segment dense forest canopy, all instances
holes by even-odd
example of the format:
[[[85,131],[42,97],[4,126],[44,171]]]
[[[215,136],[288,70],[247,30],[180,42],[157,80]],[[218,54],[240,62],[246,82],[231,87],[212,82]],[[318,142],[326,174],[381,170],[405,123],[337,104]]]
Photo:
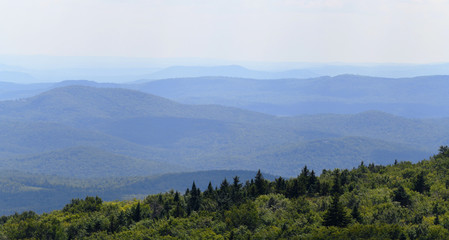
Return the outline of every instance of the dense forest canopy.
[[[148,196],[141,200],[105,202],[100,197],[87,197],[83,199],[74,199],[61,210],[39,215],[31,211],[0,217],[0,237],[8,239],[446,239],[449,234],[449,174],[449,147],[441,146],[438,154],[416,164],[396,161],[388,166],[361,163],[358,167],[351,170],[344,169],[324,170],[319,175],[305,166],[297,177],[286,179],[279,177],[272,181],[266,180],[260,171],[249,181],[241,182],[238,176],[231,179],[224,179],[219,186],[214,188],[211,183],[206,189],[199,189],[195,183],[183,193],[172,191]]]

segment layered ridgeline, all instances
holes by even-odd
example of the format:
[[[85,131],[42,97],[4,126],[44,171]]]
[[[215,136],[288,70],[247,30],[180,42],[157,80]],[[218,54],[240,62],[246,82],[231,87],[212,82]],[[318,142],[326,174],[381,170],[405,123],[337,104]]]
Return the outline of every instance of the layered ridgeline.
[[[122,199],[151,192],[151,188],[131,188],[132,192],[115,191],[114,185],[122,186],[111,179],[110,189],[99,192],[92,184],[104,179],[154,176],[169,173],[217,170],[247,170],[252,171],[256,168],[265,173],[285,177],[296,176],[302,167],[306,165],[320,172],[324,169],[349,168],[359,165],[362,160],[367,163],[390,164],[397,160],[419,161],[432,155],[438,146],[449,144],[449,122],[445,119],[409,119],[380,112],[372,111],[351,115],[316,115],[292,117],[279,117],[235,108],[216,105],[187,105],[138,91],[115,88],[100,88],[81,86],[68,86],[51,90],[30,98],[0,102],[0,169],[5,177],[2,181],[15,188],[2,190],[1,199],[7,212],[24,210],[47,211],[61,206],[55,204],[55,199],[60,199],[59,204],[73,197],[96,193],[108,200],[117,198]],[[31,180],[25,184],[6,171],[19,172],[23,175],[68,178],[72,181],[85,181],[86,189],[79,189],[64,185],[33,184]],[[159,191],[166,191],[170,188],[153,188]]]
[[[195,181],[198,187],[205,189],[210,181],[215,186],[219,186],[222,180],[226,178],[230,180],[236,176],[240,176],[240,179],[244,182],[254,177],[256,173],[255,171],[229,170],[211,170],[209,171],[174,173],[158,175],[146,177],[129,177],[83,178],[63,177],[54,175],[42,174],[35,174],[17,171],[0,171],[0,215],[9,215],[15,212],[27,211],[31,210],[38,213],[49,212],[63,207],[65,203],[69,201],[73,198],[83,198],[88,195],[96,195],[107,201],[120,200],[124,200],[136,198],[142,198],[149,194],[155,194],[172,190],[179,191],[184,191],[191,186],[191,182]],[[274,176],[267,174],[263,175],[268,179],[273,180]]]
[[[185,104],[217,104],[234,107],[276,115],[288,116],[304,114],[334,113],[339,114],[353,114],[370,110],[377,110],[400,116],[417,118],[440,117],[449,117],[449,107],[445,103],[449,102],[449,97],[445,91],[449,86],[449,76],[427,76],[408,78],[386,78],[351,75],[340,75],[333,77],[319,77],[298,79],[287,75],[278,76],[265,73],[261,75],[272,77],[266,80],[254,79],[258,76],[246,75],[237,75],[233,77],[216,77],[220,76],[234,76],[224,74],[230,72],[227,68],[222,71],[202,71],[205,77],[179,78],[179,75],[158,75],[163,80],[142,80],[127,84],[114,84],[98,83],[90,81],[67,81],[56,83],[26,84],[16,84],[0,82],[0,100],[15,99],[30,97],[47,90],[58,87],[75,84],[87,86],[124,88],[137,90],[167,98]],[[181,68],[180,72],[189,77],[189,72],[196,71],[189,68]]]
[[[449,194],[449,147],[440,147],[439,154],[415,164],[408,162],[399,162],[386,166],[363,163],[351,170],[333,170],[323,171],[319,177],[305,166],[297,177],[288,179],[279,177],[274,180],[266,180],[259,171],[252,180],[244,183],[236,176],[231,180],[223,180],[217,189],[211,183],[205,188],[200,187],[194,182],[189,189],[182,193],[175,191],[154,195],[149,195],[142,200],[104,202],[100,197],[87,197],[70,201],[60,210],[40,215],[29,211],[0,218],[0,236],[6,239],[258,239],[421,239],[446,239],[449,234],[449,208],[447,201]]]
[[[378,112],[367,112],[354,115],[320,115],[300,117],[278,117],[234,108],[215,105],[186,105],[133,90],[71,86],[51,90],[31,98],[21,100],[0,102],[0,148],[1,158],[0,169],[11,169],[35,173],[74,177],[146,176],[170,172],[219,169],[253,170],[255,166],[265,172],[283,176],[294,176],[304,164],[315,169],[342,167],[348,168],[358,165],[361,161],[386,164],[399,160],[418,161],[431,155],[434,149],[449,142],[449,122],[445,120],[413,120]]]

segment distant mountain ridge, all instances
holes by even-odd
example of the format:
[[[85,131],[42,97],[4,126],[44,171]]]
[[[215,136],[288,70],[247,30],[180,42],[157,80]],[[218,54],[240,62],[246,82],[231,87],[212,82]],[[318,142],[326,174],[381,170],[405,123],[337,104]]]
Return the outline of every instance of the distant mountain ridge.
[[[164,79],[175,78],[198,77],[202,77],[206,76],[213,77],[232,77],[241,78],[264,79],[291,78],[307,78],[321,76],[308,70],[297,69],[291,70],[274,72],[250,70],[250,69],[237,65],[225,65],[223,66],[175,66],[169,67],[151,74],[140,76],[144,79]],[[144,80],[140,80],[141,83]]]
[[[261,80],[234,78],[214,77],[167,79],[135,85],[128,85],[128,88],[136,89],[168,98],[179,102],[191,104],[200,104],[211,103],[242,108],[249,110],[276,115],[290,116],[295,115],[331,113],[344,114],[352,114],[372,110],[376,110],[407,117],[420,118],[449,117],[449,106],[445,103],[449,102],[449,95],[445,94],[445,89],[449,89],[449,76],[426,76],[410,78],[386,78],[352,75],[340,75],[333,77],[321,77],[305,79],[283,79]]]
[[[303,79],[291,78],[261,80],[248,78],[220,77],[175,78],[124,84],[100,83],[84,80],[73,80],[50,84],[22,84],[0,83],[0,100],[23,99],[55,88],[76,85],[103,88],[122,88],[135,90],[163,97],[184,104],[208,105],[213,104],[239,108],[279,116],[287,116],[330,113],[339,114],[354,114],[371,110],[375,110],[410,118],[434,118],[449,117],[449,106],[444,103],[449,102],[449,97],[444,90],[449,88],[449,76],[425,76],[409,78],[383,78],[345,74],[332,77],[320,77]]]
[[[329,114],[288,117],[279,117],[241,109],[216,105],[192,105],[179,103],[165,98],[130,89],[81,86],[67,86],[52,89],[30,98],[0,102],[0,172],[10,171],[27,172],[31,176],[39,175],[47,177],[17,178],[6,174],[0,181],[8,197],[0,198],[1,205],[16,210],[34,209],[40,211],[58,208],[54,203],[64,203],[74,197],[83,197],[87,194],[96,193],[108,199],[127,199],[150,194],[154,190],[167,192],[168,183],[173,188],[183,188],[191,184],[192,179],[200,179],[198,185],[203,189],[204,179],[229,171],[261,169],[263,173],[286,177],[297,176],[305,165],[319,173],[323,168],[350,168],[364,163],[391,164],[396,160],[416,162],[432,155],[440,145],[449,145],[449,119],[410,119],[376,111],[369,111],[353,115]],[[170,182],[170,179],[182,176],[183,182]],[[48,205],[38,205],[34,199],[40,199]],[[78,178],[73,185],[64,179]],[[96,180],[103,181],[100,185],[92,185]],[[181,173],[200,170],[201,173]],[[162,174],[166,177],[147,177]],[[80,82],[87,85],[92,82]]]
[[[87,173],[100,177],[117,174],[122,160],[128,162],[127,170],[122,173],[128,176],[142,173],[146,168],[149,173],[176,171],[183,168],[199,170],[222,169],[252,169],[256,166],[267,173],[294,177],[302,166],[307,165],[318,170],[323,166],[319,161],[327,161],[326,167],[355,166],[360,161],[373,162],[385,164],[397,158],[401,160],[417,160],[427,157],[439,146],[449,141],[448,120],[412,120],[379,112],[367,112],[355,115],[317,115],[298,117],[278,117],[240,109],[215,105],[187,105],[138,91],[116,88],[100,88],[81,86],[70,86],[53,89],[28,99],[0,102],[0,128],[2,132],[0,150],[6,162],[13,163],[15,158],[26,166],[39,166],[39,161],[48,158],[63,162],[72,158],[64,159],[65,150],[72,154],[75,148],[84,156],[92,155],[92,161],[83,163],[87,166],[108,158],[115,159],[117,164],[110,164],[106,169],[112,170]],[[329,146],[342,146],[330,155],[325,151],[321,154],[319,149],[330,149]],[[354,155],[343,149],[363,150],[363,154]],[[381,158],[376,158],[376,152],[386,152]],[[161,167],[153,172],[151,164]],[[72,176],[86,176],[74,171]],[[43,167],[38,173],[46,172]],[[15,164],[8,164],[8,169]],[[70,174],[61,172],[62,176]]]

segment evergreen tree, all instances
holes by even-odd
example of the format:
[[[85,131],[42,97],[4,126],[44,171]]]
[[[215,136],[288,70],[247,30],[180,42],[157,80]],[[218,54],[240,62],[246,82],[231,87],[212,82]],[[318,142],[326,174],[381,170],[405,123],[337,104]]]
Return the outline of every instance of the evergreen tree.
[[[233,184],[231,188],[231,199],[234,204],[238,204],[241,203],[242,199],[242,194],[241,189],[242,185],[239,180],[239,177],[237,176],[236,175],[233,179]]]
[[[301,177],[305,179],[307,179],[309,176],[310,171],[308,169],[306,165],[305,165],[300,174],[300,178]]]
[[[320,187],[320,195],[323,196],[328,196],[330,193],[330,184],[327,182],[320,183],[319,181]]]
[[[175,217],[183,217],[185,212],[184,209],[179,201],[176,204],[176,206],[174,210],[173,215]]]
[[[276,193],[285,194],[286,186],[286,181],[281,177],[275,179],[275,183],[274,188]]]
[[[265,180],[262,174],[261,173],[260,169],[259,169],[255,177],[254,184],[255,184],[256,192],[257,196],[262,195],[267,193],[267,185]]]
[[[230,190],[229,184],[226,178],[225,178],[221,184],[218,193],[217,202],[220,209],[228,210],[230,206],[231,201]]]
[[[118,227],[121,226],[125,226],[126,224],[126,220],[125,213],[124,211],[120,211],[119,216],[118,214],[117,221]]]
[[[135,222],[139,222],[141,219],[141,206],[139,201],[136,206],[132,209],[132,220]]]
[[[393,201],[395,201],[399,202],[401,206],[406,207],[410,205],[411,203],[410,197],[406,192],[402,185],[400,185],[397,190],[396,189],[393,193]]]
[[[109,224],[110,222],[108,232],[113,233],[117,230],[119,226],[118,225],[118,219],[116,215],[114,214],[113,214],[109,216]]]
[[[349,181],[349,172],[346,168],[345,170],[343,170],[340,176],[340,182],[341,186],[342,186],[346,185]]]
[[[446,157],[449,157],[449,147],[447,146],[440,146],[439,150],[439,154]]]
[[[343,192],[343,190],[341,186],[341,178],[340,174],[339,169],[336,169],[334,172],[334,179],[333,184],[331,190],[331,194],[334,195],[341,195]]]
[[[332,197],[332,203],[330,207],[326,212],[324,216],[323,226],[327,226],[346,227],[350,222],[350,220],[345,211],[343,206],[340,202],[339,200],[340,196],[338,194],[334,194]]]
[[[350,222],[350,218],[348,217],[343,205],[341,204],[339,200],[342,193],[342,190],[340,186],[340,174],[338,169],[336,169],[334,173],[334,185],[333,183],[331,194],[332,192],[332,201],[331,205],[324,215],[324,219],[323,224],[325,226],[329,226],[346,227]]]
[[[299,190],[298,192],[299,186],[299,182],[297,178],[294,178],[287,182],[286,196],[289,198],[295,198],[299,197]]]
[[[419,192],[419,193],[423,193],[429,190],[429,188],[425,181],[424,172],[420,172],[417,176],[414,182],[413,190]]]
[[[187,205],[187,211],[189,215],[192,211],[198,211],[200,207],[201,196],[201,192],[199,188],[197,188],[195,182],[193,182],[192,187],[192,188],[190,191],[190,196]]]
[[[168,219],[170,215],[171,206],[168,201],[165,201],[163,204],[163,208],[164,212],[163,213],[167,218]]]
[[[315,175],[315,172],[312,170],[308,179],[307,190],[307,191],[309,194],[310,195],[314,195],[314,194],[319,192],[319,183],[318,179]]]
[[[179,202],[180,200],[180,193],[177,191],[176,190],[174,197],[174,202]]]
[[[213,188],[212,184],[209,180],[209,183],[207,189],[203,194],[204,198],[215,199],[215,192]]]
[[[362,219],[361,215],[359,211],[359,206],[358,204],[354,204],[353,209],[352,207],[351,215],[354,220],[360,223],[362,223]]]

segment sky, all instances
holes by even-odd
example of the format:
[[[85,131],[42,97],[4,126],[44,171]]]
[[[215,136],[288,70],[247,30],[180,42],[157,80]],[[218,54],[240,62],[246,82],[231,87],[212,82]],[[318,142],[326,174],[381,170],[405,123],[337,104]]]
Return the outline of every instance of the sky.
[[[146,58],[191,58],[220,59],[232,61],[307,62],[388,63],[432,63],[449,62],[449,1],[445,0],[0,0],[0,55],[93,56],[112,56]]]

